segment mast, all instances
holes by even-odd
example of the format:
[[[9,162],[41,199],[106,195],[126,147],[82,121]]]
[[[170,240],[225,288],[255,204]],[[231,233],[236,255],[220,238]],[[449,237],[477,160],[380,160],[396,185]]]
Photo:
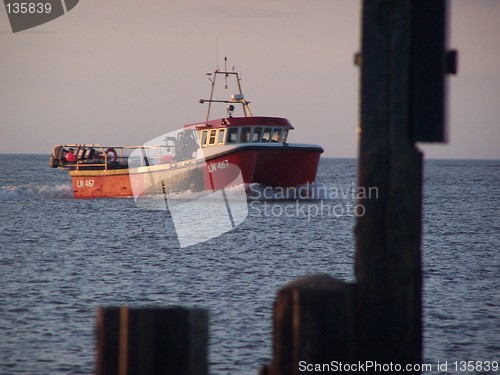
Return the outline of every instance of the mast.
[[[225,64],[224,71],[222,71],[217,67],[213,73],[207,73],[208,78],[211,82],[211,90],[209,99],[200,99],[199,102],[202,103],[208,102],[208,109],[206,119],[207,122],[209,120],[210,112],[212,103],[224,103],[231,104],[227,108],[228,113],[231,115],[234,108],[232,104],[239,103],[242,105],[243,111],[245,117],[253,116],[251,111],[249,107],[250,102],[246,101],[243,94],[241,84],[241,79],[239,74],[235,72],[233,66],[233,71],[228,71],[227,66],[227,57],[224,58]],[[223,100],[215,99],[213,98],[216,80],[219,74],[224,75],[225,81],[225,88],[227,91],[227,78],[231,76],[235,78],[237,83],[239,93],[232,95],[229,100]],[[213,80],[209,77],[213,75]]]

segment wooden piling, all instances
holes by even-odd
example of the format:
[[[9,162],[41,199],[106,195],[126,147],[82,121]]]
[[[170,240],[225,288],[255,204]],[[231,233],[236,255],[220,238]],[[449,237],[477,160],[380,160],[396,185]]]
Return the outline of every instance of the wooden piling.
[[[273,375],[297,374],[301,373],[299,363],[329,363],[333,360],[344,361],[354,360],[352,356],[354,342],[352,300],[352,285],[343,282],[326,275],[314,275],[301,278],[287,285],[278,292],[274,308],[273,359],[269,367],[261,372]]]
[[[376,362],[380,364],[417,364],[422,362],[422,273],[421,269],[422,155],[415,145],[416,141],[441,142],[445,140],[445,118],[444,77],[446,73],[456,73],[456,60],[446,69],[446,0],[364,0],[362,14],[362,52],[356,56],[356,62],[361,68],[361,94],[358,184],[361,191],[377,193],[360,195],[356,205],[364,207],[358,213],[355,231],[356,242],[355,263],[356,283],[350,285],[324,276],[306,278],[290,284],[278,293],[274,313],[274,338],[272,363],[261,370],[261,374],[299,374],[300,362],[322,364],[338,361],[357,363]]]
[[[97,314],[97,352],[96,375],[133,375],[145,374],[208,375],[208,314],[206,310],[198,309],[174,308],[132,308],[124,306],[120,307],[99,307]]]
[[[422,359],[421,286],[421,265],[420,256],[422,197],[422,156],[414,144],[412,125],[413,78],[411,69],[420,62],[414,60],[412,45],[413,32],[412,23],[413,1],[403,0],[364,0],[363,5],[361,83],[361,128],[359,151],[358,185],[365,190],[376,186],[378,197],[364,197],[357,202],[365,208],[365,215],[358,217],[355,230],[356,240],[355,269],[359,288],[358,311],[359,333],[357,343],[360,359],[375,360],[384,363],[420,363]]]

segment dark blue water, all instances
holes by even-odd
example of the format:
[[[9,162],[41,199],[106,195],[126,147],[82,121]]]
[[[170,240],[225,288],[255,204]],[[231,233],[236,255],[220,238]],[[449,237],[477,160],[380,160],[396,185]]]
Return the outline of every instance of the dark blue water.
[[[300,211],[291,201],[260,201],[250,207],[247,219],[233,231],[195,246],[180,249],[171,218],[163,211],[147,211],[136,207],[132,199],[72,200],[69,179],[65,172],[48,168],[48,156],[18,155],[0,155],[0,341],[0,374],[89,374],[94,371],[95,335],[95,313],[98,306],[182,306],[207,308],[210,314],[210,372],[218,374],[256,374],[259,368],[270,360],[272,305],[277,289],[295,278],[312,273],[327,273],[346,280],[353,280],[354,218],[346,209],[353,200],[348,196],[329,197],[323,202],[298,202],[307,206]],[[468,360],[500,360],[500,227],[498,211],[500,200],[500,161],[427,161],[425,167],[424,238],[423,242],[425,357],[427,363]],[[320,166],[318,183],[332,191],[349,191],[355,182],[356,166],[353,159],[323,159]]]

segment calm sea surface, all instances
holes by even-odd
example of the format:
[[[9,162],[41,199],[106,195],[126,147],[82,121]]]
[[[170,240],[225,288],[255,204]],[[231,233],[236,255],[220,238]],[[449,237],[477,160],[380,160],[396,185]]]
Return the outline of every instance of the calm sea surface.
[[[171,218],[164,212],[138,209],[132,199],[73,200],[68,173],[48,168],[48,155],[0,155],[0,374],[91,374],[94,370],[95,337],[94,332],[96,308],[100,306],[178,306],[207,308],[210,315],[210,367],[213,374],[257,374],[259,368],[270,360],[272,305],[277,289],[300,276],[313,273],[324,273],[353,282],[354,218],[350,209],[356,173],[356,161],[347,159],[322,159],[317,182],[328,194],[323,202],[260,200],[250,205],[248,218],[233,231],[197,245],[180,249]],[[481,361],[500,361],[500,161],[426,161],[425,169],[424,237],[423,241],[425,357],[427,363],[468,360]]]

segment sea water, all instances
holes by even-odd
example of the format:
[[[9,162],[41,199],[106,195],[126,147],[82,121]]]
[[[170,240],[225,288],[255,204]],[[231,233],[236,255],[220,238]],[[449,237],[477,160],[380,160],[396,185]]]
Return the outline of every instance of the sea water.
[[[97,306],[180,306],[208,308],[210,319],[210,372],[214,374],[257,374],[259,368],[271,359],[272,307],[277,290],[292,280],[307,274],[325,273],[347,281],[355,281],[353,266],[355,216],[347,210],[353,203],[356,175],[356,159],[321,159],[317,184],[326,194],[322,200],[281,200],[262,194],[256,203],[249,202],[247,219],[234,230],[197,245],[180,248],[171,217],[164,211],[149,211],[137,207],[131,198],[83,200],[74,200],[67,172],[48,168],[48,155],[0,155],[0,374],[92,374],[95,369],[95,319]],[[498,361],[500,350],[500,227],[498,211],[500,200],[500,161],[430,160],[425,163],[423,232],[424,317],[424,362],[434,364],[455,361]]]

